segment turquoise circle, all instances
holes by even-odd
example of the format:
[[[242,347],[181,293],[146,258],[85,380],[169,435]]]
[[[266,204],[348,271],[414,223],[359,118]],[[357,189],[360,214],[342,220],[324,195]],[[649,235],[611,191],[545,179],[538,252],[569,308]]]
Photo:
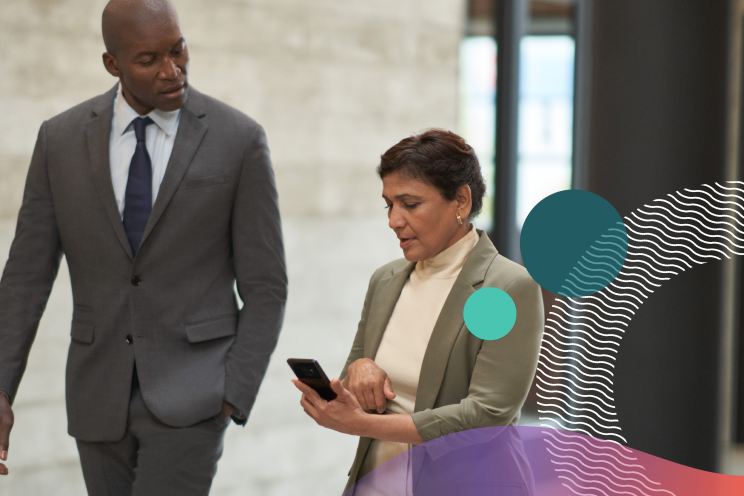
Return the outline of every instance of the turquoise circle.
[[[510,332],[516,323],[517,312],[515,304],[511,297],[504,290],[489,287],[477,290],[467,300],[464,309],[464,321],[469,331],[478,338],[485,340],[494,340],[502,338]]]
[[[525,220],[520,239],[521,256],[525,266],[534,280],[544,288],[556,294],[572,297],[588,296],[603,289],[614,281],[625,262],[628,244],[627,231],[620,215],[610,203],[598,195],[583,190],[567,190],[550,195],[533,208]]]

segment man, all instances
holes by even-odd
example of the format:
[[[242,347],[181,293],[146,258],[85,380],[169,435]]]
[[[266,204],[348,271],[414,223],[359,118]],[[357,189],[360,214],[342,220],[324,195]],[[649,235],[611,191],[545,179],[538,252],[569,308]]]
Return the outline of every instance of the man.
[[[32,159],[15,237],[0,285],[0,392],[0,459],[7,460],[8,440],[13,418],[11,406],[63,253],[70,269],[74,306],[66,379],[66,392],[69,433],[76,438],[88,492],[92,495],[208,494],[222,448],[223,434],[230,417],[243,424],[251,409],[277,339],[285,307],[287,284],[277,196],[264,130],[247,116],[189,87],[187,79],[189,56],[174,7],[166,0],[110,0],[103,13],[104,66],[119,82],[113,89],[42,123]],[[244,305],[239,311],[234,291],[235,282]]]

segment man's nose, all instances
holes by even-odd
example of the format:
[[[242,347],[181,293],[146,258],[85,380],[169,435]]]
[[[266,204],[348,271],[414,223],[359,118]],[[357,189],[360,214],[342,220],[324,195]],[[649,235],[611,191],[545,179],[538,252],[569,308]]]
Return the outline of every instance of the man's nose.
[[[174,62],[170,57],[166,57],[165,61],[160,73],[160,78],[171,80],[176,78],[180,74],[181,70]]]

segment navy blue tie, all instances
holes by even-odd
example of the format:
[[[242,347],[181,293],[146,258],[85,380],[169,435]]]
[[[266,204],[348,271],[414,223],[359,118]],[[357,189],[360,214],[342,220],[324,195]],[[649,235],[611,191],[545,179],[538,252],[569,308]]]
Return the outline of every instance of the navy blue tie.
[[[140,117],[133,120],[137,143],[135,151],[131,161],[126,189],[123,222],[133,255],[137,254],[152,208],[152,171],[151,160],[146,147],[146,126],[154,122],[148,117]]]

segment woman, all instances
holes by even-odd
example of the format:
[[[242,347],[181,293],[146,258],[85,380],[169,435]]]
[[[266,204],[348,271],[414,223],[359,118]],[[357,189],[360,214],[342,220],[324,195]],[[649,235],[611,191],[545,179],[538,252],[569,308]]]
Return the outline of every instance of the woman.
[[[303,393],[301,403],[306,413],[322,426],[361,437],[347,487],[384,462],[416,445],[454,432],[483,427],[515,425],[535,372],[543,329],[543,309],[540,289],[524,268],[500,255],[485,233],[474,229],[470,221],[481,211],[485,187],[474,151],[461,137],[447,131],[434,129],[402,140],[383,155],[377,171],[382,180],[390,227],[397,235],[405,258],[380,267],[372,276],[354,343],[341,378],[331,380],[339,398],[327,403],[314,391],[295,379],[294,383]],[[471,334],[463,322],[463,308],[469,296],[481,287],[497,287],[509,293],[517,307],[517,320],[511,332],[497,341],[484,341]]]

